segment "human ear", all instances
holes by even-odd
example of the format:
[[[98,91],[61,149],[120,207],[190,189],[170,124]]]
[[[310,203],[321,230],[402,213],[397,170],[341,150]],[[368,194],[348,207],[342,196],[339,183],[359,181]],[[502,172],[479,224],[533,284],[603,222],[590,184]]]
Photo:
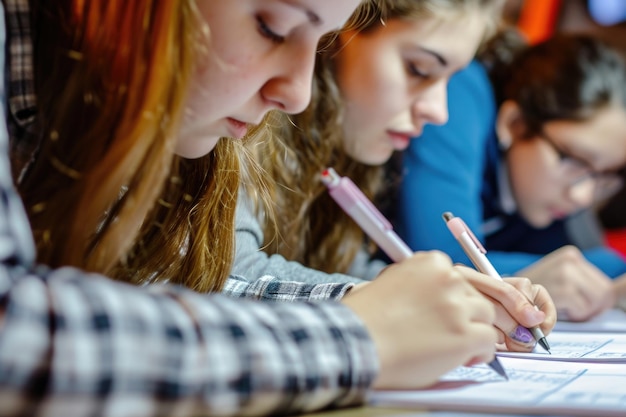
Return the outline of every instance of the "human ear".
[[[507,149],[512,145],[513,141],[522,137],[526,129],[526,125],[519,105],[514,100],[507,100],[502,103],[498,111],[496,122],[496,132],[501,149]]]

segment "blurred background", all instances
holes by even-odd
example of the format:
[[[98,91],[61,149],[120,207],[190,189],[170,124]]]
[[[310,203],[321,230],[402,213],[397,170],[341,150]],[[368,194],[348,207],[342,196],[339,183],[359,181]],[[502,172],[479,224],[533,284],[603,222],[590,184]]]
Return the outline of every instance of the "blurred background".
[[[519,28],[531,43],[539,42],[558,32],[583,32],[595,34],[618,48],[626,55],[626,0],[507,0],[504,13],[505,20]],[[626,186],[611,199],[602,203],[591,212],[580,216],[574,222],[572,233],[581,235],[594,235],[626,256]],[[623,138],[626,140],[626,131]],[[626,184],[626,173],[624,180]]]
[[[595,33],[619,47],[626,53],[626,0],[508,0],[505,9],[505,19],[510,22],[516,24],[526,35],[531,42],[538,42],[548,37],[556,31],[582,31]]]

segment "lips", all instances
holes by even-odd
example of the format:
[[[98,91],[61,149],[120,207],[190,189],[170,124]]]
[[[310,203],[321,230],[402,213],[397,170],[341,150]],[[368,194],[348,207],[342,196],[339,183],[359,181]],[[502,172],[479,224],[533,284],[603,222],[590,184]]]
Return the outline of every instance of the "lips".
[[[421,134],[421,132],[406,132],[390,131],[386,131],[391,140],[394,149],[398,151],[402,151],[406,149],[409,145],[411,140]]]
[[[550,213],[553,219],[558,220],[560,220],[565,218],[570,215],[570,211],[567,211],[559,209],[553,209],[550,209]]]
[[[239,120],[231,118],[227,118],[228,125],[228,129],[231,136],[237,139],[241,139],[247,134],[248,128],[248,124]]]

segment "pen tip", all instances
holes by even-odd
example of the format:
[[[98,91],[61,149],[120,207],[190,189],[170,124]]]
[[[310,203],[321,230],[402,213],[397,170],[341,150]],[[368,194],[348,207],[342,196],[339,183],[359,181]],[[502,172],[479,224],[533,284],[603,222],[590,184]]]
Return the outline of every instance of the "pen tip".
[[[490,367],[497,373],[508,381],[509,379],[507,374],[497,357],[495,357],[489,364]]]
[[[538,342],[542,347],[545,350],[550,354],[551,354],[550,347],[545,337],[543,337],[539,339]]]
[[[444,212],[442,215],[443,218],[446,222],[449,221],[454,218],[454,216],[451,212],[447,211],[448,212]]]

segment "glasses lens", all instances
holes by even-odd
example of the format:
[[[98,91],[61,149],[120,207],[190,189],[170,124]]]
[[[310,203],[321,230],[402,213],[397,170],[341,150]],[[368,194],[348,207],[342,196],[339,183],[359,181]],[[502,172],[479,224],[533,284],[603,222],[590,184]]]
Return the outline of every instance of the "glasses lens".
[[[624,180],[623,176],[616,174],[610,174],[601,174],[595,175],[595,188],[594,197],[595,201],[600,201],[609,198],[619,191],[624,185]]]
[[[623,177],[617,174],[610,173],[600,174],[588,173],[588,174],[580,176],[570,183],[570,189],[574,192],[578,193],[593,194],[593,201],[595,202],[602,201],[609,198],[619,191],[625,183]]]

